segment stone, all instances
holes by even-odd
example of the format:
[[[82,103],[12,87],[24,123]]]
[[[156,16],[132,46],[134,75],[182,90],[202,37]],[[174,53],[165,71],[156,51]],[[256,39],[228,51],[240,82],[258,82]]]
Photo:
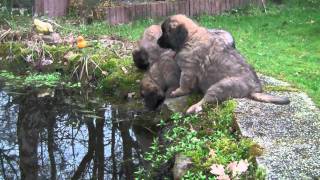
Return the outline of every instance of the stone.
[[[256,158],[257,164],[265,168],[267,172],[267,179],[313,179],[320,176],[320,110],[304,92],[267,92],[272,94],[289,97],[291,102],[289,105],[278,105],[267,103],[263,103],[247,99],[237,99],[237,107],[235,111],[235,118],[242,136],[251,138],[260,146],[264,149],[262,155]],[[289,84],[270,77],[261,76],[262,84],[277,86],[289,86]]]
[[[170,110],[172,112],[177,112],[184,113],[186,110],[188,106],[188,96],[180,96],[182,97],[171,98],[167,98],[164,102],[162,106],[162,108],[166,108]]]
[[[46,43],[52,45],[60,44],[62,43],[62,39],[60,35],[59,34],[54,32],[54,33],[49,34],[51,35],[45,35],[41,36],[42,40]]]
[[[175,180],[180,180],[185,174],[192,166],[193,162],[192,164],[191,158],[188,157],[180,153],[175,155],[175,159],[174,166],[172,172],[173,170],[173,175]]]

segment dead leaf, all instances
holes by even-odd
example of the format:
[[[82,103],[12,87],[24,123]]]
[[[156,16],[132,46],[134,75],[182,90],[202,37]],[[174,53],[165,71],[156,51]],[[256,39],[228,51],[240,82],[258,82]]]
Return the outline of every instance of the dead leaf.
[[[211,169],[210,172],[211,173],[215,175],[216,175],[220,176],[225,175],[225,171],[223,165],[216,164],[212,164],[210,168]]]
[[[217,178],[217,180],[230,180],[230,177],[227,175],[219,175]]]
[[[101,71],[102,74],[106,76],[108,75],[108,72],[106,71]]]
[[[131,99],[135,96],[135,92],[130,92],[132,93],[128,93],[128,98]]]
[[[121,67],[121,68],[124,73],[124,74],[128,74],[128,70],[124,67]]]
[[[240,160],[238,164],[237,168],[240,173],[246,172],[248,168],[249,164],[247,160]]]
[[[232,161],[234,162],[229,163],[227,167],[227,171],[228,170],[232,172],[236,170],[238,162],[237,164],[237,161]]]
[[[211,149],[210,148],[209,155],[212,159],[213,158],[216,156],[215,150]]]

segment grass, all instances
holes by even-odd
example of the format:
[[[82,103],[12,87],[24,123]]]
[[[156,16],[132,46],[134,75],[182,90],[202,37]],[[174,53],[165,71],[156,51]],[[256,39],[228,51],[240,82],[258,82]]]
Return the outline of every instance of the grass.
[[[319,107],[320,103],[320,38],[318,37],[320,33],[320,18],[318,10],[320,3],[315,1],[307,1],[303,3],[295,1],[286,1],[284,5],[276,7],[270,4],[267,15],[261,12],[262,11],[253,8],[245,13],[241,13],[215,17],[203,16],[198,19],[201,25],[210,28],[222,28],[232,32],[235,38],[237,49],[247,58],[248,62],[254,66],[256,70],[264,74],[273,76],[289,82],[298,88],[307,92]]]

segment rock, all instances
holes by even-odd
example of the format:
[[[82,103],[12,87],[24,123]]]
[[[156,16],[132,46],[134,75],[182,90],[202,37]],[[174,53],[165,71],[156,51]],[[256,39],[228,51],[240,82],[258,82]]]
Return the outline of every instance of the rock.
[[[258,165],[266,168],[267,172],[267,179],[312,179],[320,176],[320,111],[306,94],[302,92],[269,92],[272,94],[289,97],[291,102],[289,105],[278,105],[267,103],[263,103],[247,99],[237,99],[237,107],[235,111],[235,116],[241,135],[247,137],[252,138],[260,146],[264,149],[262,155],[256,158]],[[274,86],[285,86],[290,84],[268,77],[261,78],[264,84],[270,84]]]
[[[182,97],[171,98],[167,98],[163,103],[160,108],[160,112],[158,116],[156,116],[154,121],[160,122],[161,119],[166,120],[170,119],[171,115],[176,112],[183,113],[185,113],[187,108],[188,108],[188,96],[180,96]]]
[[[60,44],[62,43],[62,39],[60,35],[57,33],[52,33],[49,35],[45,35],[41,36],[42,40],[46,43],[52,45]]]
[[[34,27],[35,25],[35,29],[38,33],[47,34],[53,32],[53,27],[50,23],[41,21],[41,20],[35,18],[33,22]]]
[[[180,96],[182,97],[171,98],[167,98],[164,102],[162,106],[162,110],[164,108],[166,108],[172,112],[177,112],[184,113],[186,110],[188,106],[188,96]]]
[[[74,51],[68,51],[63,57],[63,59],[67,61],[67,62],[76,60],[76,59],[81,57],[81,55],[73,52]]]
[[[258,74],[260,80],[262,84],[262,85],[267,86],[265,85],[278,86],[288,86],[286,87],[292,86],[289,83],[279,80],[269,76],[261,75],[263,74]]]
[[[175,155],[175,161],[173,169],[173,175],[175,180],[179,180],[182,179],[182,178],[188,170],[189,169],[191,168],[192,164],[191,158],[188,157],[179,153]]]

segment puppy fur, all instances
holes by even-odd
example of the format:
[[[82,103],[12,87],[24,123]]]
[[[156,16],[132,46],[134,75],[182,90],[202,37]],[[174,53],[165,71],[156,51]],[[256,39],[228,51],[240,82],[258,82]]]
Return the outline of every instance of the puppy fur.
[[[160,55],[158,60],[151,64],[150,68],[148,70],[141,81],[140,86],[140,93],[144,100],[145,106],[149,109],[153,110],[157,108],[171,92],[179,86],[180,73],[180,69],[176,62],[174,58],[176,52],[172,51],[166,51]]]
[[[161,26],[159,25],[152,25],[146,29],[143,34],[142,37],[138,42],[138,47],[134,50],[132,54],[134,63],[136,67],[142,70],[147,70],[151,64],[155,61],[159,59],[160,54],[166,51],[166,49],[161,48],[157,43],[158,40],[162,34]],[[235,44],[234,39],[230,33],[226,31],[219,29],[209,29],[208,31],[213,35],[211,36],[216,36],[220,37],[220,38],[226,46],[229,46],[235,48]]]
[[[142,37],[138,42],[138,47],[134,50],[132,54],[134,63],[136,67],[142,70],[147,70],[151,64],[155,61],[159,59],[160,55],[167,50],[162,48],[157,44],[157,40],[158,40],[162,33],[161,28],[161,26],[157,25],[151,25],[151,26],[147,28],[144,32]]]
[[[263,94],[261,84],[254,70],[245,60],[236,49],[226,45],[220,36],[212,35],[209,31],[204,28],[199,26],[190,19],[183,15],[174,15],[165,20],[161,25],[162,31],[162,35],[158,41],[160,47],[172,49],[177,52],[175,58],[181,70],[181,74],[180,78],[179,87],[170,94],[173,96],[179,96],[188,94],[196,88],[198,88],[205,94],[202,100],[190,107],[186,113],[192,113],[201,111],[203,103],[215,103],[224,101],[230,98],[235,98],[250,97],[256,100],[281,104],[288,104],[290,99]]]

